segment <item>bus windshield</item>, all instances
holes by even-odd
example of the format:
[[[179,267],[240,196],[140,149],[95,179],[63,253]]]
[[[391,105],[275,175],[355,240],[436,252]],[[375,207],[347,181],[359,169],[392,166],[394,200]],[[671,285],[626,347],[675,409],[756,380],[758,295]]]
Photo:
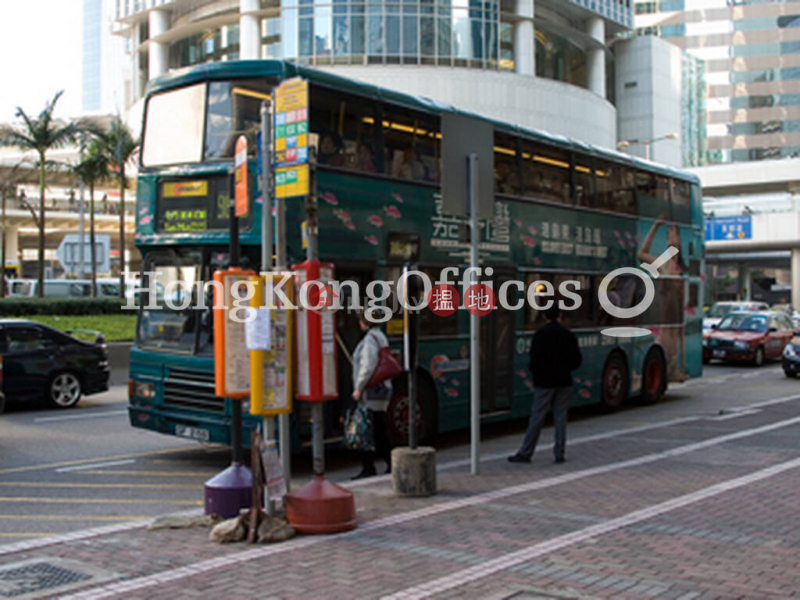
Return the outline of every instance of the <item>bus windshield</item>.
[[[268,100],[271,87],[278,80],[262,79],[218,81],[194,85],[153,95],[148,101],[145,120],[142,155],[142,165],[146,167],[192,163],[210,160],[228,159],[233,156],[235,141],[241,135],[246,135],[252,155],[256,148],[256,134],[260,127],[260,108],[263,101]]]
[[[143,292],[138,330],[139,344],[143,347],[157,350],[192,353],[209,353],[210,336],[212,316],[210,307],[211,299],[199,299],[198,294],[205,293],[203,282],[209,278],[209,270],[205,267],[201,250],[170,250],[152,253],[148,258],[145,267],[146,279],[143,283],[145,291],[150,284],[147,273],[153,273],[155,278],[156,298],[151,298],[147,291]]]

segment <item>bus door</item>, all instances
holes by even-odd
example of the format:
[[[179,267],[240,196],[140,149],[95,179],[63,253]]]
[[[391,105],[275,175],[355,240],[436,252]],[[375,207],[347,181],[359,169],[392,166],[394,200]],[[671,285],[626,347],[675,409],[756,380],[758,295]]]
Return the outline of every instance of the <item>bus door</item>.
[[[497,297],[497,308],[487,315],[480,318],[481,400],[481,413],[504,412],[510,410],[513,388],[515,316],[513,312],[502,307]],[[505,271],[496,268],[492,278],[481,276],[481,281],[491,279],[496,298],[503,282],[515,279],[515,271]],[[516,298],[515,292],[510,292],[512,306]],[[511,285],[512,291],[517,289]]]

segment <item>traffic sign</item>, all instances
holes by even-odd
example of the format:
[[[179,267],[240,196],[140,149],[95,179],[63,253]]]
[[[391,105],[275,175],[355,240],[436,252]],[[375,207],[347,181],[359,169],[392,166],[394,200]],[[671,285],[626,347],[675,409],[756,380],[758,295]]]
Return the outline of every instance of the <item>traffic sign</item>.
[[[56,251],[56,257],[67,272],[77,272],[81,269],[80,260],[80,234],[66,234]],[[111,251],[111,245],[110,236],[106,234],[95,234],[95,249],[96,273],[107,273],[111,271],[110,261]],[[85,269],[91,270],[91,249],[90,236],[86,233],[83,237]]]
[[[706,241],[733,241],[748,240],[752,239],[752,219],[751,215],[739,215],[727,217],[714,217],[706,219],[704,231]]]
[[[247,157],[248,152],[247,139],[243,134],[237,140],[235,148],[235,217],[245,216],[248,212],[249,199],[248,194]]]
[[[285,81],[275,89],[274,140],[274,151],[273,162],[276,167],[303,164],[308,162],[308,135],[309,131],[308,116],[308,82],[300,78],[294,78]]]
[[[303,196],[309,194],[309,164],[286,167],[282,167],[274,169],[275,195],[278,198],[285,198]]]

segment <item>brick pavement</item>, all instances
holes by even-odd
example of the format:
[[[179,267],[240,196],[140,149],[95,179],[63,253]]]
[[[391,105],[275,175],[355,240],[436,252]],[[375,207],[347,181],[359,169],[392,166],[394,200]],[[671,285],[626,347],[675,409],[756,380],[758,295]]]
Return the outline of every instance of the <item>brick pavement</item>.
[[[557,467],[550,462],[550,448],[542,448],[533,465],[512,465],[500,460],[486,464],[482,476],[474,478],[459,469],[439,474],[440,493],[432,499],[395,499],[386,481],[355,488],[360,528],[338,536],[301,537],[277,546],[210,545],[204,531],[149,531],[134,529],[1,556],[2,565],[40,556],[71,558],[113,571],[118,577],[112,583],[78,593],[73,597],[166,598],[293,598],[312,594],[324,598],[421,597],[425,585],[447,578],[450,587],[432,598],[504,598],[519,594],[580,598],[792,598],[800,591],[800,468],[792,468],[755,481],[584,539],[585,531],[615,523],[641,511],[798,459],[800,428],[797,403],[790,402],[731,419],[695,421],[579,445],[569,450],[569,463]],[[572,536],[578,541],[549,551],[548,546]],[[531,560],[504,560],[515,556],[524,558],[531,551],[545,550]]]

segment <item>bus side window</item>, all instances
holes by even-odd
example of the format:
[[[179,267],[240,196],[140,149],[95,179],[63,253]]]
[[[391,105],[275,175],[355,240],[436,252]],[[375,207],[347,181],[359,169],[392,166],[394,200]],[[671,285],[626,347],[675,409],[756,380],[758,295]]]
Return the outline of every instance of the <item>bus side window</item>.
[[[636,171],[636,183],[637,199],[639,215],[643,217],[654,219],[668,215],[669,205],[669,196],[668,179],[664,177],[659,176],[643,171]]]
[[[634,176],[633,171],[625,167],[611,163],[603,163],[595,170],[596,194],[594,207],[605,210],[632,215],[636,213],[636,208],[634,190]]]
[[[386,103],[383,107],[383,137],[385,172],[396,178],[416,181],[439,182],[440,158],[440,134],[439,119],[430,115],[398,108]]]
[[[522,145],[522,160],[524,191],[525,196],[562,203],[571,204],[570,171],[569,156],[567,152],[562,150],[523,140]]]
[[[672,219],[682,223],[691,223],[691,207],[690,186],[688,182],[675,179],[671,181],[673,186],[672,201]]]
[[[576,156],[575,161],[574,172],[576,192],[576,202],[578,206],[588,207],[592,206],[595,187],[594,174],[589,162],[588,157],[582,156]]]
[[[500,194],[521,195],[519,167],[519,156],[517,152],[517,140],[515,137],[503,134],[495,133],[494,139],[495,193]]]
[[[316,141],[317,160],[319,164],[371,173],[383,172],[380,158],[376,151],[376,103],[350,94],[343,94],[318,86],[311,86],[310,123],[311,139]]]

